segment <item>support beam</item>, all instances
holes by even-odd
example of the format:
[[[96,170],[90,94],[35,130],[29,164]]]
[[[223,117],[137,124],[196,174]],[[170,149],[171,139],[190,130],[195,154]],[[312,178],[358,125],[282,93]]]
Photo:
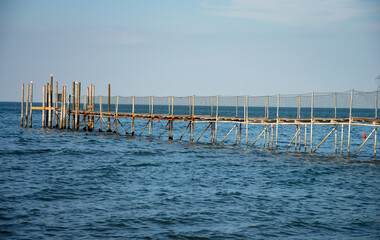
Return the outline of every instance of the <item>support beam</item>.
[[[356,155],[360,150],[363,146],[368,140],[375,131],[376,131],[377,127],[372,130],[372,131],[363,142],[354,154],[353,156],[355,157]]]
[[[313,152],[317,152],[316,151],[322,144],[331,134],[334,130],[336,130],[337,127],[334,127],[327,135],[321,142],[313,151]]]
[[[253,147],[257,141],[258,141],[261,136],[266,130],[267,126],[265,126],[263,130],[252,144],[250,147]]]
[[[173,140],[173,120],[168,120],[170,121],[169,126],[169,133],[168,138],[169,140]],[[172,99],[173,101],[173,98]],[[173,111],[173,108],[172,109]]]
[[[42,106],[43,110],[42,111],[42,128],[45,128],[46,124],[45,126],[45,108],[46,92],[46,87],[47,86],[43,85],[43,89]]]
[[[228,136],[237,126],[237,125],[236,123],[233,127],[223,139],[220,143],[224,143],[223,142]]]
[[[212,126],[213,123],[211,121],[208,126],[206,128],[198,138],[196,141],[197,143],[203,135],[210,126]]]
[[[164,128],[159,135],[158,138],[160,138],[164,131],[167,127],[169,125],[170,121],[168,121]]]

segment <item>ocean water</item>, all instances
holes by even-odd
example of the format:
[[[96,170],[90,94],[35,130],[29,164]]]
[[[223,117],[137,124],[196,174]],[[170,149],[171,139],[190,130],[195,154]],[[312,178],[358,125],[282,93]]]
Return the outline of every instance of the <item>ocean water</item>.
[[[301,152],[294,151],[294,146],[285,151],[295,131],[294,127],[279,126],[279,151],[271,151],[263,147],[262,138],[253,148],[245,149],[245,126],[244,126],[241,146],[235,146],[234,131],[224,144],[210,144],[210,132],[206,132],[199,143],[190,143],[188,133],[181,142],[179,138],[187,123],[175,123],[175,140],[168,141],[166,131],[160,139],[156,138],[165,125],[164,121],[154,121],[153,138],[148,138],[148,128],[141,136],[129,137],[119,126],[119,134],[62,130],[41,129],[41,115],[33,113],[33,128],[20,128],[20,103],[0,103],[0,239],[255,239],[380,239],[380,161],[373,160],[373,136],[356,157],[335,157],[333,133],[315,154]],[[363,141],[361,137],[364,131],[368,135],[371,130],[366,127],[355,126],[352,130],[351,152],[356,150]],[[332,127],[315,126],[314,140],[319,144]],[[218,124],[218,141],[222,139],[234,124]],[[261,126],[249,126],[249,140],[251,144],[262,130]],[[196,123],[195,128],[195,138],[199,136],[208,124]],[[136,121],[136,136],[140,133],[147,121]],[[129,120],[121,120],[125,128],[129,131]],[[344,142],[348,139],[344,128]],[[340,126],[338,130],[339,142],[341,131]]]

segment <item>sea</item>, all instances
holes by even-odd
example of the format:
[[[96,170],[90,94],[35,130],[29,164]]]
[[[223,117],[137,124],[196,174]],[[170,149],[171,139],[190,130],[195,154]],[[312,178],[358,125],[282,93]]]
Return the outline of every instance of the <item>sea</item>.
[[[209,128],[199,141],[195,141],[206,128],[208,123],[195,123],[194,142],[190,141],[188,131],[180,141],[179,138],[186,127],[186,122],[174,122],[174,140],[168,140],[168,130],[158,137],[167,122],[155,120],[150,138],[149,127],[140,135],[147,120],[136,120],[135,136],[130,136],[130,119],[121,119],[124,129],[119,126],[117,133],[78,131],[41,128],[41,112],[36,110],[33,114],[33,128],[20,127],[20,103],[0,102],[0,239],[380,239],[380,161],[374,158],[374,134],[369,138],[357,155],[353,155],[363,142],[363,132],[368,136],[374,128],[363,126],[351,126],[351,155],[347,158],[347,127],[343,128],[344,145],[343,156],[340,156],[341,126],[337,127],[338,149],[335,155],[335,130],[314,154],[310,154],[310,145],[304,146],[304,128],[301,129],[301,149],[292,143],[290,149],[286,149],[296,131],[295,126],[279,126],[278,150],[269,150],[262,136],[253,147],[246,147],[246,126],[242,123],[242,139],[240,145],[235,143],[235,129],[222,144],[220,142],[233,127],[234,123],[218,123],[218,144],[212,144]],[[334,126],[314,126],[314,149],[331,130]],[[249,146],[263,130],[263,125],[250,125],[248,129]],[[310,128],[306,140],[310,140]]]

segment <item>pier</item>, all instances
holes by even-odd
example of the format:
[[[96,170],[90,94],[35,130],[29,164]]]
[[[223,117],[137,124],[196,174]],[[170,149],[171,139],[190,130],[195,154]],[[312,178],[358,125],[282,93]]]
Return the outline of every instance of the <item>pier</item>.
[[[377,138],[377,129],[380,123],[378,119],[378,91],[368,92],[362,92],[353,90],[344,92],[275,95],[269,96],[187,96],[183,97],[171,96],[162,97],[152,96],[131,96],[127,97],[117,96],[111,96],[111,85],[108,83],[108,96],[95,96],[95,85],[91,84],[83,89],[80,82],[73,82],[71,91],[64,85],[59,90],[59,83],[53,81],[52,74],[50,80],[42,89],[42,106],[33,106],[33,82],[26,85],[26,100],[25,96],[25,85],[22,83],[21,108],[21,127],[32,127],[32,117],[33,111],[42,111],[41,128],[71,129],[77,131],[90,131],[109,132],[132,135],[142,135],[148,127],[149,137],[161,137],[166,129],[168,139],[182,139],[187,132],[190,142],[198,142],[208,130],[210,134],[210,143],[217,144],[223,144],[227,138],[234,138],[234,144],[248,149],[257,145],[260,138],[264,148],[275,151],[279,149],[279,126],[294,126],[295,130],[286,147],[287,152],[293,144],[294,151],[315,153],[325,143],[326,139],[334,137],[334,146],[329,146],[333,155],[344,157],[355,157],[365,144],[372,138],[373,144],[373,155],[376,160]],[[361,145],[356,149],[351,149],[351,131],[354,126],[361,126],[368,127],[370,133],[365,137]],[[322,141],[315,142],[313,130],[317,126],[322,126],[330,130]],[[166,123],[158,136],[153,136],[154,121],[162,121]],[[218,135],[218,126],[229,123],[232,127],[227,134]],[[204,123],[202,133],[195,137],[194,130],[198,123]],[[186,128],[175,129],[176,122],[186,122]],[[248,130],[253,127],[259,130],[257,135],[250,135]],[[136,129],[136,121],[144,121],[144,128]],[[121,119],[129,119],[128,126],[126,122],[122,123]],[[347,138],[343,138],[346,130]]]

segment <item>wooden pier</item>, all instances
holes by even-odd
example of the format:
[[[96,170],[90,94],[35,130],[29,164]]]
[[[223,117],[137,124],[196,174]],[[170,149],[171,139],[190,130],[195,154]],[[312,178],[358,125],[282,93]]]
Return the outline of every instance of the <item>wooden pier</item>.
[[[85,89],[86,95],[81,97],[81,82],[72,82],[72,94],[68,94],[66,85],[62,87],[59,93],[58,82],[53,85],[53,74],[50,80],[42,89],[42,106],[33,106],[33,82],[27,84],[26,101],[24,84],[22,84],[21,109],[21,127],[32,127],[32,114],[34,110],[42,111],[42,128],[70,129],[75,130],[123,133],[131,135],[142,135],[145,130],[149,125],[149,136],[153,137],[154,121],[167,121],[165,126],[157,137],[161,137],[164,131],[168,128],[168,139],[174,140],[174,122],[187,122],[186,127],[180,135],[179,140],[188,132],[190,141],[198,142],[209,129],[211,137],[210,142],[214,144],[221,144],[235,131],[235,145],[242,145],[247,149],[254,146],[262,138],[264,148],[272,150],[279,150],[279,125],[293,125],[296,130],[290,142],[287,146],[286,152],[293,143],[296,151],[316,152],[329,136],[335,133],[334,155],[344,157],[356,156],[363,146],[372,137],[374,145],[373,155],[376,160],[377,136],[377,129],[380,123],[377,117],[378,101],[378,92],[360,92],[352,90],[350,92],[291,95],[262,96],[258,97],[246,96],[228,97],[218,96],[156,97],[152,96],[142,97],[127,97],[111,96],[111,87],[108,83],[108,94],[107,98],[95,95],[95,87],[92,83]],[[354,153],[350,152],[351,130],[355,126],[365,126],[371,129],[370,133]],[[317,126],[325,126],[331,130],[322,141],[315,144],[313,140],[313,130]],[[232,123],[233,128],[221,139],[218,135],[218,124]],[[194,136],[195,123],[205,122],[207,126],[199,136]],[[135,120],[146,121],[145,126],[135,134]],[[260,129],[260,134],[256,136],[249,136],[249,126],[254,126]],[[130,119],[130,127],[124,126],[120,120],[124,118]],[[242,144],[242,131],[245,127],[245,139]],[[338,131],[340,127],[340,145],[338,148]],[[177,114],[175,108],[180,108],[182,114]],[[344,131],[347,131],[347,140],[344,139]],[[119,109],[128,105],[127,109]],[[347,152],[343,152],[346,144]]]

